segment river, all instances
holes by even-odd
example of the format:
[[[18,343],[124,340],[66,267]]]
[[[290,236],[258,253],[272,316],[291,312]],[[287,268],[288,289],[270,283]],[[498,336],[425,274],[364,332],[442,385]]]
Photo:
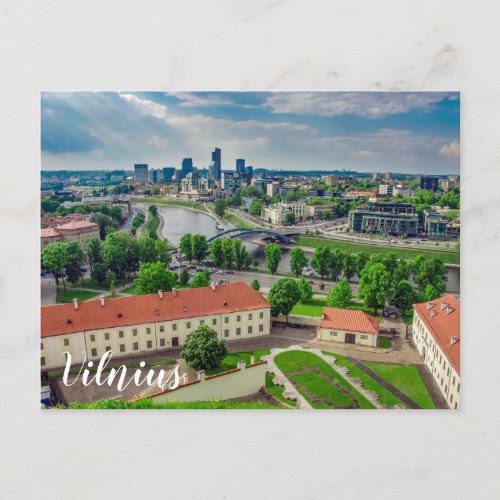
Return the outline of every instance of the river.
[[[183,234],[187,233],[200,234],[204,235],[208,238],[218,233],[216,226],[216,221],[208,215],[201,212],[181,207],[157,205],[158,211],[164,221],[162,233],[167,240],[177,246]],[[460,293],[460,268],[448,268],[447,285],[447,291],[454,293]],[[262,262],[265,260],[264,255],[264,246],[245,241],[244,243],[254,259],[257,259]],[[282,255],[282,259],[279,265],[279,269],[289,271],[290,267],[290,251],[284,250]],[[307,254],[309,260],[313,254]],[[230,225],[225,225],[225,228],[230,228]]]

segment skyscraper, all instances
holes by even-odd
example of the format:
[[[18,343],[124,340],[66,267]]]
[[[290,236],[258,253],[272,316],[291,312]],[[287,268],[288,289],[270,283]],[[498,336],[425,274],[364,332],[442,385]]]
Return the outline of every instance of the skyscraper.
[[[192,158],[185,158],[182,160],[181,175],[181,179],[186,178],[187,174],[192,172],[193,170],[193,163]]]
[[[212,166],[212,178],[217,181],[221,181],[221,149],[217,148],[215,148],[215,149],[212,153],[212,163],[211,168]]]
[[[240,174],[240,175],[244,175],[245,173],[245,159],[236,159],[236,172]]]
[[[146,164],[135,164],[134,167],[134,179],[136,184],[146,184],[149,182],[148,173],[148,165]]]
[[[162,178],[163,182],[166,182],[171,181],[175,173],[175,167],[164,167],[162,170]]]
[[[431,191],[436,192],[438,189],[438,177],[428,176],[423,176],[421,177],[420,188],[422,189]]]

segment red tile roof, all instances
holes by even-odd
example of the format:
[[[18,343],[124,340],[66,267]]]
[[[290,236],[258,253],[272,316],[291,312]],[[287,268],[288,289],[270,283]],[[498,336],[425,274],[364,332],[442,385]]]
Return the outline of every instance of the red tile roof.
[[[378,334],[380,321],[375,318],[362,311],[324,307],[323,312],[323,317],[319,325],[320,328],[336,329],[346,331],[374,334]]]
[[[57,229],[52,228],[45,228],[41,229],[41,237],[53,237],[62,235],[56,230]]]
[[[73,304],[64,304],[41,307],[41,337],[46,337],[84,331],[166,321],[265,308],[270,307],[267,301],[254,289],[242,282],[237,282],[228,284],[216,286],[215,291],[211,287],[177,290],[175,297],[172,292],[163,292],[163,300],[156,294],[143,295],[109,299],[104,299],[106,304],[102,307],[99,300],[91,300],[78,303],[78,311]]]
[[[98,224],[92,222],[84,221],[74,221],[55,227],[58,229],[66,230],[70,230],[88,228],[93,228],[98,229]]]
[[[458,374],[460,374],[460,304],[456,297],[452,295],[448,295],[426,303],[414,304],[414,309],[451,364]],[[452,337],[456,337],[456,343],[451,343]]]

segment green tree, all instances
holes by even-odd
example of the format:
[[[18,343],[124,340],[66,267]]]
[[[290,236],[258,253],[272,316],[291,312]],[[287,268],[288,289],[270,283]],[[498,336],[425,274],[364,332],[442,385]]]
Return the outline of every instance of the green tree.
[[[265,255],[267,266],[272,275],[276,273],[280,261],[282,256],[281,248],[280,248],[279,244],[275,243],[271,243],[265,246]]]
[[[94,213],[90,219],[90,221],[95,223],[99,225],[100,240],[104,240],[110,229],[115,229],[115,223],[111,217],[102,213]]]
[[[323,246],[319,246],[315,251],[313,256],[311,260],[311,265],[316,272],[320,275],[322,279],[329,273],[331,267],[332,253],[329,247]]]
[[[103,262],[96,262],[90,274],[91,278],[96,281],[99,285],[104,285],[106,282],[108,269],[107,265]]]
[[[153,243],[155,244],[155,248],[157,261],[164,263],[167,267],[171,263],[172,257],[168,246],[166,242],[161,240],[157,240]]]
[[[116,291],[116,283],[117,279],[116,275],[113,271],[109,270],[108,271],[106,277],[106,281],[108,289],[112,292],[112,295],[115,295]]]
[[[254,290],[259,291],[260,289],[260,283],[257,279],[253,279],[250,285]]]
[[[139,294],[148,294],[157,292],[158,290],[169,291],[175,286],[176,280],[175,274],[167,270],[164,264],[160,262],[150,262],[141,264],[136,281],[136,289]]]
[[[364,267],[370,259],[370,255],[367,251],[362,251],[357,254],[357,274],[359,278]]]
[[[179,242],[179,252],[184,258],[189,260],[191,262],[193,258],[192,249],[192,242],[191,244],[192,237],[191,233],[185,233],[181,238]]]
[[[295,214],[292,212],[287,212],[285,215],[284,219],[285,225],[291,225],[295,224]]]
[[[225,210],[225,203],[223,199],[217,199],[215,202],[215,214],[222,218],[224,214]]]
[[[209,286],[211,282],[211,278],[209,273],[208,270],[204,270],[196,273],[193,277],[191,281],[191,288],[196,288]]]
[[[412,307],[418,300],[416,291],[412,287],[409,281],[403,280],[396,284],[394,292],[394,303],[397,308],[404,314],[404,312]]]
[[[87,256],[91,271],[95,264],[102,261],[102,248],[101,239],[93,237],[87,240]]]
[[[104,261],[108,268],[110,270],[115,273],[117,279],[123,279],[127,270],[125,249],[120,238],[119,233],[112,233],[107,235],[102,245],[102,252]]]
[[[343,271],[344,275],[348,282],[356,275],[357,269],[358,264],[356,255],[349,252],[345,252],[344,259],[344,267]]]
[[[187,285],[189,281],[190,278],[188,270],[185,268],[183,268],[179,274],[179,281],[181,285]]]
[[[153,217],[157,216],[158,211],[156,206],[154,205],[150,205],[148,209],[149,212]]]
[[[59,201],[50,199],[46,199],[41,201],[41,208],[44,213],[55,213],[60,204]]]
[[[204,324],[203,324],[186,337],[181,355],[185,362],[190,366],[196,370],[203,370],[207,371],[218,367],[223,359],[228,353],[225,341],[219,339],[216,331]]]
[[[338,281],[342,273],[344,266],[345,253],[339,249],[335,249],[331,254],[330,265],[329,272],[331,277],[336,281]]]
[[[219,268],[223,265],[224,261],[224,256],[223,252],[222,239],[218,238],[211,243],[210,248],[210,252],[211,258],[215,266]]]
[[[142,263],[157,262],[158,260],[157,256],[156,241],[146,236],[142,236],[138,239],[140,262]]]
[[[311,300],[313,296],[313,292],[312,285],[303,277],[298,280],[297,285],[299,290],[300,296],[300,302],[304,303]]]
[[[66,262],[65,267],[68,281],[75,286],[76,282],[83,277],[82,267],[84,263],[84,254],[79,242],[77,241],[70,241],[65,245],[67,245],[66,256]]]
[[[230,269],[234,262],[235,257],[234,252],[233,240],[230,238],[223,238],[221,248],[222,249],[223,261],[226,268]]]
[[[268,295],[267,299],[271,306],[271,314],[274,318],[280,315],[285,315],[288,324],[288,315],[290,312],[300,299],[300,292],[296,281],[290,278],[281,278],[274,283]]]
[[[259,218],[262,212],[263,206],[262,200],[256,199],[251,202],[249,209],[249,213],[254,216]]]
[[[383,264],[375,262],[371,262],[364,266],[361,276],[359,286],[359,294],[364,300],[366,305],[373,308],[376,315],[378,309],[384,306],[387,298],[390,284],[390,278],[388,273]]]
[[[419,295],[419,301],[422,302],[428,302],[437,299],[440,295],[433,285],[429,284],[425,288]]]
[[[240,240],[236,239],[233,242],[233,248],[236,268],[239,270],[250,267],[252,260],[250,255],[248,251],[244,245]]]
[[[305,253],[302,248],[298,247],[294,247],[290,253],[290,269],[293,274],[297,277],[301,276],[303,271],[304,267],[306,267],[308,263],[308,259],[306,258]]]
[[[415,281],[419,287],[419,291],[423,292],[428,285],[432,285],[439,295],[442,295],[446,290],[446,268],[442,260],[437,257],[434,257],[430,259],[426,259],[422,261],[417,258],[416,260],[415,275]]]
[[[337,285],[333,285],[327,299],[326,303],[328,307],[343,308],[347,308],[350,304],[353,296],[351,288],[347,279],[341,279]]]
[[[191,244],[192,254],[193,258],[199,262],[202,262],[206,255],[208,251],[208,245],[205,235],[195,234],[191,238]]]
[[[47,245],[42,252],[42,259],[43,267],[53,273],[56,283],[57,292],[59,290],[59,276],[62,272],[67,260],[67,245],[62,242],[54,242]],[[62,278],[64,289],[66,292],[66,287],[64,278]]]

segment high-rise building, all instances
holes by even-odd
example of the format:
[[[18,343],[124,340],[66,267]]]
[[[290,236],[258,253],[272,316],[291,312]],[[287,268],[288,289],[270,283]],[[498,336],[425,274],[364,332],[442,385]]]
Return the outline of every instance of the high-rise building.
[[[134,179],[136,184],[146,184],[149,182],[148,171],[148,165],[146,164],[135,164],[134,167]]]
[[[150,169],[148,173],[149,182],[156,184],[160,182],[161,180],[161,170],[159,169]]]
[[[217,148],[215,148],[215,149],[212,153],[211,178],[216,181],[220,181],[221,179],[221,149]]]
[[[374,172],[373,174],[372,172],[372,181],[374,182],[378,182],[380,179],[381,178],[379,173],[378,172]]]
[[[338,183],[338,177],[334,175],[328,175],[324,177],[324,181],[326,185],[326,186],[330,187]]]
[[[181,175],[181,179],[186,178],[187,174],[192,172],[193,170],[193,163],[192,158],[185,158],[182,160]]]
[[[174,176],[175,172],[175,167],[164,167],[162,170],[162,178],[163,182],[168,182],[172,180]]]
[[[245,173],[245,159],[236,159],[236,172],[240,174],[240,175],[244,175]]]
[[[438,189],[438,177],[430,176],[423,176],[421,177],[420,188],[422,189],[431,191],[436,192]]]
[[[391,180],[392,178],[392,173],[390,172],[386,172],[384,176],[384,179],[387,180]]]
[[[245,172],[246,182],[247,186],[251,185],[253,177],[253,166],[248,166],[245,168]]]

